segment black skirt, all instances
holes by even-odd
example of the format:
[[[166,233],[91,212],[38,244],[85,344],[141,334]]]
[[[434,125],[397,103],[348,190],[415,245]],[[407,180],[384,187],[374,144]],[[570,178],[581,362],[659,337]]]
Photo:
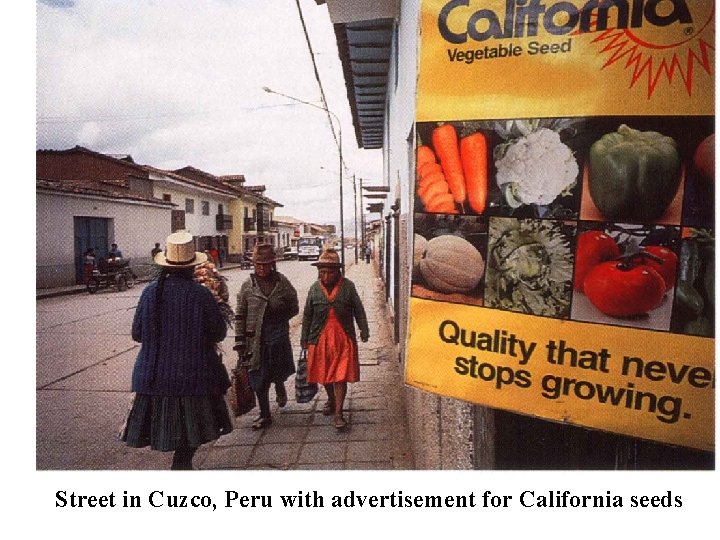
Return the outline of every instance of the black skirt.
[[[293,354],[289,336],[285,335],[277,339],[260,344],[261,365],[259,370],[249,370],[249,382],[254,391],[258,392],[264,387],[272,383],[281,384],[289,377],[295,373],[295,366],[293,358]]]
[[[177,396],[173,397],[138,394],[134,399],[125,426],[120,435],[121,440],[129,446],[137,448],[149,446],[154,450],[165,451],[172,451],[182,448],[195,448],[232,431],[233,426],[223,395],[209,396]]]

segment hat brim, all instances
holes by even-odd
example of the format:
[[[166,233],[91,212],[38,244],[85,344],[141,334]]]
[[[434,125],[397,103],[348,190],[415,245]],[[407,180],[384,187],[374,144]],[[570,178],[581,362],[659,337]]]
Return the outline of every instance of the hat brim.
[[[198,252],[195,252],[195,256],[193,260],[186,263],[179,264],[173,263],[167,261],[166,256],[164,252],[160,252],[155,255],[154,259],[154,263],[160,266],[171,268],[187,268],[196,266],[203,263],[207,262],[208,258],[206,254]]]
[[[333,268],[342,268],[342,263],[329,262],[323,261],[319,261],[311,263],[312,266],[320,267]]]

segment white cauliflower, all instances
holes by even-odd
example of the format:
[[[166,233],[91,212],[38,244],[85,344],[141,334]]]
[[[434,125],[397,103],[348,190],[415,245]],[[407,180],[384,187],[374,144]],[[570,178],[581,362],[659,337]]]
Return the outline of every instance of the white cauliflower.
[[[502,189],[509,204],[514,208],[524,204],[548,205],[564,191],[575,183],[579,170],[577,163],[569,147],[562,142],[555,131],[545,128],[540,128],[509,145],[503,157],[496,161],[497,173],[496,179],[498,186]]]

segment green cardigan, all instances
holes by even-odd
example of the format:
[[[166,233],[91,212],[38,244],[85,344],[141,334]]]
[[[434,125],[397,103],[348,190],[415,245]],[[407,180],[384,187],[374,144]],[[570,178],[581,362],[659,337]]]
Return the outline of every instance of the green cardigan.
[[[273,312],[287,323],[292,317],[299,313],[299,308],[297,294],[295,289],[286,277],[278,272],[278,282],[270,295],[265,296],[256,284],[252,275],[243,284],[237,296],[237,308],[235,322],[235,344],[234,349],[247,354],[250,358],[250,370],[260,369],[261,358],[260,351],[262,328],[267,304],[273,305]]]
[[[355,320],[360,330],[361,339],[366,340],[369,336],[369,330],[365,311],[353,282],[346,278],[342,278],[339,290],[333,302],[329,302],[318,280],[310,287],[304,309],[301,336],[301,344],[304,348],[308,343],[316,344],[319,336],[327,321],[330,307],[334,308],[336,316],[350,338],[356,341],[354,322]]]

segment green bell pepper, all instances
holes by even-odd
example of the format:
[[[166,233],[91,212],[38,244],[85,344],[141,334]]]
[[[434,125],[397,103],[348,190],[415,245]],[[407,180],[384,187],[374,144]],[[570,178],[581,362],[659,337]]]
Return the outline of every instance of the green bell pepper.
[[[644,222],[657,219],[663,215],[675,196],[679,187],[681,174],[680,161],[675,141],[671,138],[654,131],[639,131],[623,124],[618,128],[617,132],[606,134],[590,147],[588,181],[591,198],[600,212],[607,218],[614,221],[623,220]]]

